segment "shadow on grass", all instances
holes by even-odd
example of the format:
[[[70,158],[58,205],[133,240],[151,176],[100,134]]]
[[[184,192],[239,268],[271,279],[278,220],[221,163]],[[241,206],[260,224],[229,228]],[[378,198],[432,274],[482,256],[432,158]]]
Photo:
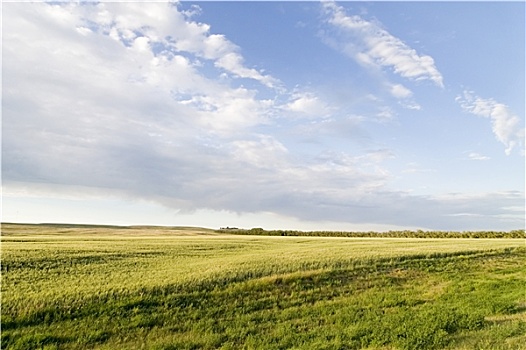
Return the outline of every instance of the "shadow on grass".
[[[22,316],[2,315],[2,348],[23,349],[42,348],[49,345],[63,345],[74,343],[85,347],[106,342],[115,335],[126,336],[139,330],[168,329],[175,333],[211,334],[242,348],[247,333],[260,334],[263,341],[283,348],[286,334],[294,342],[307,344],[329,332],[333,343],[337,338],[349,348],[376,347],[391,345],[404,349],[429,349],[445,347],[450,335],[467,330],[480,330],[493,321],[485,321],[482,313],[469,308],[464,309],[444,303],[427,303],[416,296],[407,295],[404,286],[414,283],[412,273],[402,273],[408,269],[421,275],[433,272],[459,271],[472,268],[476,262],[490,257],[517,256],[523,251],[508,249],[499,251],[448,253],[353,261],[340,265],[270,276],[252,270],[189,283],[142,289],[125,293],[110,292],[86,300],[74,307],[66,305],[45,308]],[[71,327],[73,322],[75,326],[71,336],[56,336],[56,326]],[[341,306],[331,301],[361,296],[363,300],[347,299],[353,301]],[[526,309],[523,305],[508,311],[518,313]],[[302,332],[294,333],[295,327],[300,327]],[[24,334],[22,330],[30,328],[30,334]],[[94,329],[95,320],[99,325]]]

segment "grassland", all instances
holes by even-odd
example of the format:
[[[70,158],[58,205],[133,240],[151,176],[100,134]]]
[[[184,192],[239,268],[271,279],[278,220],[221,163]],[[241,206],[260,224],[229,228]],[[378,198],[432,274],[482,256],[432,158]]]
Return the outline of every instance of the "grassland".
[[[232,235],[199,228],[105,227],[54,225],[4,225],[2,229],[2,349],[522,349],[526,343],[526,248],[524,239],[462,239],[279,237]]]

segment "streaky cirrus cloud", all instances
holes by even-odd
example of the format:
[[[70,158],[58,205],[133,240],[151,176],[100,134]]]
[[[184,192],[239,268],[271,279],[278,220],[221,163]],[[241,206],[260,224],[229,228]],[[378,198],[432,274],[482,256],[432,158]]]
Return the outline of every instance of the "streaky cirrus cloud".
[[[366,20],[358,15],[348,15],[344,8],[331,1],[323,1],[323,5],[327,23],[338,30],[341,35],[337,38],[333,37],[327,40],[329,44],[353,58],[359,63],[367,66],[386,67],[393,69],[394,73],[411,80],[429,80],[443,88],[443,77],[435,65],[434,59],[428,55],[419,55],[416,50],[409,46],[400,39],[394,36],[376,22]],[[404,89],[404,95],[409,94]]]
[[[472,91],[465,90],[462,95],[457,96],[456,100],[465,111],[475,115],[491,119],[492,125],[492,130],[497,140],[506,146],[505,152],[508,156],[515,146],[523,146],[525,130],[520,124],[520,118],[511,111],[507,105],[498,102],[491,98],[487,99],[479,97]]]
[[[486,161],[491,159],[490,157],[480,154],[476,152],[469,152],[468,157],[469,160]]]

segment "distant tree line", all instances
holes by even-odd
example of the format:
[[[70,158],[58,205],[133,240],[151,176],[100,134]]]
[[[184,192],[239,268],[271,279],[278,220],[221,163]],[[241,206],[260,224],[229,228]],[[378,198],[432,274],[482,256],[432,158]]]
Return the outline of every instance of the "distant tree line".
[[[383,232],[368,231],[364,232],[340,231],[308,231],[286,230],[265,230],[261,228],[243,229],[233,228],[222,228],[216,232],[245,235],[277,236],[298,236],[321,237],[375,237],[410,238],[526,238],[526,230],[522,229],[507,231],[448,231],[398,230]]]

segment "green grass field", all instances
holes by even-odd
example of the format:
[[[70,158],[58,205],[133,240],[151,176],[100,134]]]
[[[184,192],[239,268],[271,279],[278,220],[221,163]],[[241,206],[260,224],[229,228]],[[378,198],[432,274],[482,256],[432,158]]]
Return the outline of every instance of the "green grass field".
[[[526,349],[526,248],[524,239],[461,239],[282,237],[230,235],[197,228],[132,227],[128,228],[56,225],[19,225],[3,224],[2,229],[2,349]]]

